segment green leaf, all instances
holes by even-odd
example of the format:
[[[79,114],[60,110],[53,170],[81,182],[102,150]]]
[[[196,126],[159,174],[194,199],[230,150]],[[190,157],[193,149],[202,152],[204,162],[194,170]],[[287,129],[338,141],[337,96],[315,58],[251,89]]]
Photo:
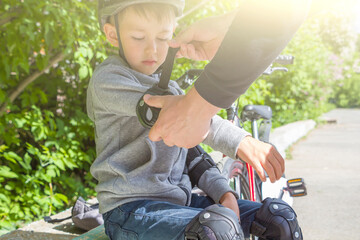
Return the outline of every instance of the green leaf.
[[[79,69],[79,78],[81,79],[85,79],[88,75],[89,71],[88,73],[88,67],[86,66],[81,66]]]
[[[11,202],[11,198],[8,198],[10,197],[3,195],[5,194],[0,193],[0,203],[1,201],[7,204],[10,204]]]
[[[53,178],[57,176],[56,169],[56,167],[54,166],[49,166],[48,168],[47,166],[46,175]]]
[[[58,193],[57,193],[53,196],[57,199],[60,200],[65,203],[68,204],[68,199],[65,195]]]
[[[65,167],[64,163],[61,159],[55,158],[54,160],[54,164],[60,169],[64,171],[65,171]]]
[[[5,159],[6,159],[14,163],[16,163],[16,159],[18,161],[22,161],[22,158],[15,153],[13,152],[5,152],[3,155]]]
[[[32,159],[28,153],[27,152],[24,156],[23,161],[21,161],[19,162],[24,169],[26,170],[30,170],[32,169],[31,167],[31,163]]]
[[[19,128],[23,128],[23,127],[26,123],[27,122],[25,118],[16,118],[15,121],[16,127]]]
[[[4,152],[7,148],[8,150],[8,146],[4,145],[0,145],[0,153]]]

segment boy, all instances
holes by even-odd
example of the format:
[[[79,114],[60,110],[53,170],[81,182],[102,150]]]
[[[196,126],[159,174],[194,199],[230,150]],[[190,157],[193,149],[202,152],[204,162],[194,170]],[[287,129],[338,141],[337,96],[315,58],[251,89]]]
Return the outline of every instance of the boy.
[[[111,56],[97,67],[89,84],[87,104],[88,114],[95,124],[97,158],[91,168],[91,173],[99,182],[96,188],[100,205],[100,211],[104,217],[106,234],[112,239],[186,239],[229,239],[243,239],[243,231],[247,237],[251,229],[265,238],[269,232],[275,237],[281,233],[272,226],[279,217],[270,212],[270,203],[266,205],[247,201],[237,200],[238,196],[229,187],[226,179],[222,177],[205,154],[200,152],[187,162],[188,149],[169,147],[162,142],[152,142],[148,137],[149,130],[144,128],[139,122],[136,115],[136,105],[146,90],[159,81],[159,68],[165,60],[168,49],[167,41],[171,39],[176,23],[174,19],[182,14],[184,0],[104,0],[99,2],[100,25],[110,43],[119,48],[119,56]],[[205,142],[235,159],[239,142],[249,134],[217,116],[212,119],[211,130]],[[200,173],[195,183],[189,181],[199,162],[210,162],[206,171]],[[175,96],[183,93],[176,83],[171,81],[168,87]],[[202,189],[208,197],[191,194],[192,183]],[[291,210],[285,206],[283,209],[292,214]],[[285,228],[293,232],[289,224]],[[195,152],[202,150],[196,147]],[[238,216],[241,220],[240,228]]]

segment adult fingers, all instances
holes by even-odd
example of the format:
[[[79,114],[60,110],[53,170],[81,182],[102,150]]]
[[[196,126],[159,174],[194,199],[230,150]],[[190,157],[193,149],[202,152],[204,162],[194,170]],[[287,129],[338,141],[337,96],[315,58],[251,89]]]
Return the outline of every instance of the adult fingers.
[[[180,43],[174,39],[173,39],[169,41],[168,42],[169,47],[176,48],[180,47]]]
[[[156,122],[153,127],[150,129],[149,134],[149,138],[150,140],[155,142],[160,141],[162,140],[161,133],[161,131]]]
[[[190,59],[197,59],[198,57],[196,53],[196,51],[194,45],[190,44],[189,44],[187,48],[187,53]]]
[[[193,28],[191,27],[188,28],[180,32],[171,42],[171,44],[174,44],[174,46],[179,46],[179,44],[185,43],[189,43],[194,40],[195,34],[195,32]]]
[[[164,105],[166,101],[166,97],[168,96],[154,96],[149,94],[145,94],[143,98],[146,104],[150,106],[158,108],[162,108]]]
[[[164,144],[168,146],[169,147],[173,147],[175,145],[171,140],[167,140],[165,137],[163,140]]]
[[[188,53],[188,48],[187,44],[181,44],[180,47],[181,45],[179,52],[183,57],[188,58],[189,58]]]

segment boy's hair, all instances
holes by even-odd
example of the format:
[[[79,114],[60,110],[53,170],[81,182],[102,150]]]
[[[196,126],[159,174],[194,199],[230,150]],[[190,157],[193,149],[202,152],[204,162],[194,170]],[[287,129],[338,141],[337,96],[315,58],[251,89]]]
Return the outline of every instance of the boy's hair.
[[[152,17],[156,17],[156,18],[159,23],[171,21],[175,21],[175,11],[174,7],[168,4],[156,3],[142,3],[144,4],[139,4],[133,5],[128,7],[123,10],[123,14],[118,14],[120,15],[120,19],[118,20],[121,20],[121,16],[124,16],[126,13],[130,8],[134,10],[138,15],[145,18],[149,20]]]
[[[111,18],[120,12],[126,8],[130,6],[141,4],[149,4],[147,5],[142,5],[145,11],[141,10],[137,13],[148,13],[148,9],[152,8],[151,12],[156,13],[155,16],[160,20],[166,20],[166,18],[170,16],[171,21],[173,18],[168,13],[174,12],[176,18],[182,15],[185,4],[185,0],[98,0],[98,15],[99,25],[102,32],[104,30],[103,27],[106,23],[111,23]],[[173,7],[173,9],[169,11],[162,8],[169,9],[169,6]],[[144,17],[149,17],[149,14],[145,14]],[[160,16],[160,14],[165,14],[164,16]],[[165,5],[158,5],[163,4]]]
[[[174,25],[176,20],[176,15],[174,7],[168,4],[158,3],[142,3],[138,4],[135,4],[125,8],[118,15],[119,25],[126,15],[126,13],[130,10],[132,10],[141,17],[142,17],[149,20],[153,18],[157,18],[156,19],[159,23],[170,22],[174,22]],[[110,24],[114,25],[115,20],[113,15],[109,20]]]

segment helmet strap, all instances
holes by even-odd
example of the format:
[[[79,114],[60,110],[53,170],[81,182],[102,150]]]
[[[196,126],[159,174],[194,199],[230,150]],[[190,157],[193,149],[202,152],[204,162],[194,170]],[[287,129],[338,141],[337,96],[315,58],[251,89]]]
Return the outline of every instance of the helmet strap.
[[[118,42],[119,51],[119,55],[128,65],[128,63],[125,56],[121,41],[120,37],[119,26],[118,18],[118,14],[115,14],[114,19],[115,17],[115,25],[116,31]]]

